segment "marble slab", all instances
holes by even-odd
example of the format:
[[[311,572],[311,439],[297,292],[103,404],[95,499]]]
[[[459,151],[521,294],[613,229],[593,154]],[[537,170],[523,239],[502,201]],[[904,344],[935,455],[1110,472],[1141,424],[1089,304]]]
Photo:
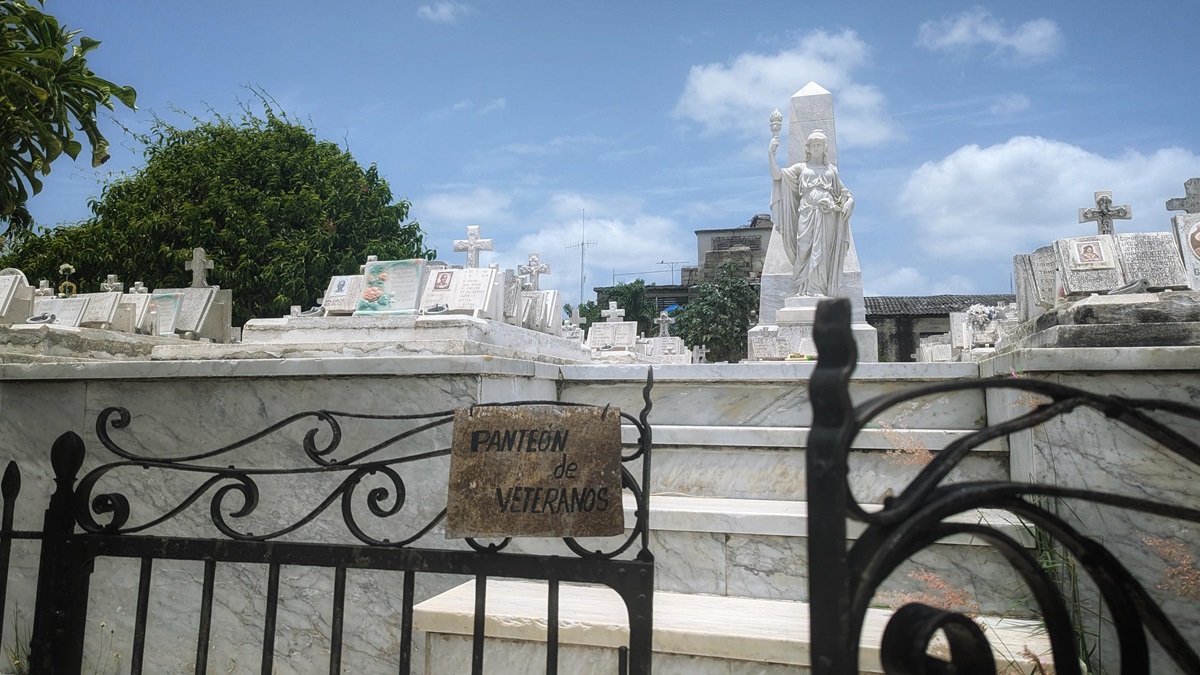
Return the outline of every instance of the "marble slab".
[[[1185,274],[1190,288],[1194,290],[1200,290],[1200,214],[1181,214],[1172,217],[1172,223],[1177,245],[1184,261]]]
[[[327,314],[332,315],[350,315],[356,310],[364,289],[364,275],[341,275],[332,277],[326,289],[321,304]]]
[[[1173,233],[1163,232],[1150,233],[1125,233],[1116,235],[1118,256],[1124,277],[1130,282],[1145,278],[1149,283],[1149,288],[1154,290],[1171,289],[1188,289],[1188,284],[1179,250]]]
[[[407,314],[416,313],[420,306],[420,300],[424,285],[425,269],[428,262],[423,259],[368,262],[365,266],[364,289],[354,314],[356,316]]]
[[[195,288],[155,289],[154,298],[169,294],[178,295],[180,299],[173,327],[173,332],[199,334],[208,317],[220,290],[218,287]],[[160,317],[163,310],[160,306]]]
[[[1104,292],[1123,285],[1126,281],[1118,264],[1117,251],[1113,235],[1095,235],[1087,237],[1082,237],[1056,240],[1054,245],[1057,261],[1058,279],[1064,293],[1068,295],[1077,295],[1098,292]]]
[[[440,313],[463,314],[480,318],[496,319],[500,316],[498,290],[495,283],[497,271],[489,268],[467,268],[430,270],[421,302],[421,310],[425,313]]]
[[[51,324],[62,327],[79,327],[80,323],[89,303],[89,297],[76,295],[68,298],[61,298],[46,296],[39,296],[34,298],[33,309],[33,315],[52,314],[57,318]]]
[[[587,345],[592,349],[601,349],[607,347],[613,349],[631,349],[635,346],[637,339],[637,322],[620,321],[618,322],[601,322],[591,325],[588,329],[588,336]]]
[[[89,300],[87,307],[80,320],[80,325],[84,327],[99,328],[105,329],[110,327],[114,321],[122,295],[118,292],[94,293],[80,294],[81,298],[86,296]]]

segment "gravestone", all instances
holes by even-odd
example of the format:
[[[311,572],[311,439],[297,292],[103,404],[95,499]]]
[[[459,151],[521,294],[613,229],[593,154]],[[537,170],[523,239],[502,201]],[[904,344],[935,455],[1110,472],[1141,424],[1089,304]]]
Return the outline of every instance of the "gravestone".
[[[692,357],[693,363],[707,363],[706,357],[709,350],[707,349],[705,345],[697,345],[692,348]]]
[[[1086,237],[1068,238],[1056,240],[1054,245],[1058,268],[1058,280],[1065,295],[1072,296],[1093,293],[1103,293],[1120,286],[1126,282],[1118,265],[1116,249],[1113,235],[1105,234]]]
[[[600,350],[606,349],[627,350],[632,350],[636,344],[637,338],[637,322],[610,321],[606,322],[593,324],[588,331],[588,345],[591,349]]]
[[[950,329],[950,343],[953,349],[969,349],[971,345],[969,335],[970,332],[968,316],[966,312],[951,312],[949,315]]]
[[[676,320],[670,317],[666,311],[662,311],[654,323],[658,325],[659,332],[658,337],[670,337],[669,329],[670,325],[674,324]]]
[[[522,280],[511,268],[504,271],[503,284],[503,320],[507,323],[514,325],[520,325]]]
[[[436,314],[441,313],[460,314],[487,319],[499,319],[499,307],[498,289],[495,283],[496,270],[489,268],[468,268],[462,269],[430,270],[421,302],[422,313]]]
[[[555,335],[561,335],[561,295],[559,291],[553,290],[529,291],[521,291],[522,313],[522,326],[528,329]]]
[[[101,290],[105,292],[116,292],[120,293],[124,291],[124,283],[119,280],[118,275],[108,274],[105,282],[101,283]]]
[[[145,292],[119,293],[120,299],[111,327],[112,330],[131,333],[147,333],[151,331],[149,310],[151,295]]]
[[[194,248],[192,259],[185,263],[185,271],[192,271],[192,277],[191,288],[207,288],[209,286],[206,280],[206,272],[214,268],[214,262],[206,257],[204,248]]]
[[[1114,235],[1113,221],[1117,219],[1129,221],[1132,217],[1132,210],[1129,205],[1113,206],[1112,201],[1112,191],[1099,191],[1094,193],[1096,207],[1083,207],[1079,209],[1079,223],[1097,222],[1097,234],[1102,235]]]
[[[340,275],[331,277],[321,302],[322,307],[328,315],[349,315],[354,313],[362,296],[364,288],[364,275]]]
[[[183,304],[183,292],[178,291],[156,291],[150,295],[149,314],[150,312],[151,334],[162,337],[175,337],[180,311]]]
[[[118,292],[103,292],[99,293],[92,293],[80,294],[80,296],[89,298],[87,309],[82,316],[80,324],[83,327],[105,329],[110,329],[115,320],[122,294]]]
[[[35,289],[34,293],[36,297],[50,297],[55,296],[55,291],[49,284],[48,280],[43,279],[39,281],[39,286]]]
[[[419,310],[426,266],[424,259],[393,261],[370,261],[365,266],[364,289],[358,303],[354,315],[406,315],[415,314]]]
[[[51,321],[38,321],[38,323],[46,323],[57,326],[74,328],[79,326],[89,302],[89,297],[76,295],[68,298],[62,298],[47,296],[35,297],[33,305],[33,316],[29,321],[39,316],[53,315],[55,319]]]
[[[480,230],[479,226],[467,226],[468,235],[466,240],[457,240],[453,241],[453,250],[456,252],[467,252],[467,261],[466,268],[479,268],[479,251],[493,251],[494,240],[490,239],[481,239],[479,235]]]
[[[221,343],[231,342],[232,304],[232,291],[214,286],[199,287],[156,289],[153,295],[178,295],[179,301],[174,316],[174,332],[186,339],[196,340],[205,339]],[[160,306],[158,324],[160,328],[165,327],[161,315],[164,310]],[[155,333],[162,335],[162,331]]]
[[[1200,214],[1191,213],[1172,216],[1172,223],[1177,245],[1182,257],[1187,281],[1191,290],[1200,290]]]
[[[540,263],[540,254],[532,252],[529,256],[528,264],[518,266],[518,274],[528,277],[529,289],[535,291],[539,290],[539,279],[540,275],[545,274],[549,275],[551,272],[551,268],[549,264]]]
[[[779,335],[777,331],[753,333],[750,337],[750,357],[754,360],[765,360],[769,361],[782,360],[789,356],[792,352],[790,342],[785,338]]]
[[[625,533],[621,491],[621,436],[620,411],[614,407],[528,406],[483,406],[456,410],[451,445],[446,528],[446,538],[510,536],[551,537],[611,536]]]
[[[622,322],[626,311],[617,307],[617,303],[611,300],[608,304],[608,310],[601,310],[601,316],[606,319],[607,322]]]
[[[9,268],[0,271],[0,325],[22,324],[33,314],[34,290],[29,284],[24,274],[19,270]]]
[[[1130,282],[1146,278],[1149,290],[1160,290],[1167,289],[1176,290],[1188,288],[1188,281],[1185,274],[1180,253],[1173,234],[1168,232],[1153,232],[1151,233],[1125,233],[1116,235],[1118,258],[1125,279]]]

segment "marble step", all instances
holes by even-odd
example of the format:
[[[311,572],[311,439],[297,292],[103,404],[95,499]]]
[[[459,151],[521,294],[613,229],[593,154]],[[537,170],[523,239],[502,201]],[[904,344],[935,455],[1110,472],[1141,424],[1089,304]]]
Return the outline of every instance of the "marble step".
[[[810,427],[812,411],[808,396],[808,379],[816,365],[811,362],[763,362],[738,364],[656,365],[650,420],[652,424],[776,427]],[[643,408],[642,391],[646,377],[646,366],[588,365],[570,365],[560,367],[559,400],[619,406],[621,410],[635,415]],[[969,429],[982,427],[986,418],[983,392],[971,391],[937,395],[904,404],[884,413],[873,425],[927,429]],[[875,363],[858,365],[850,385],[851,398],[856,404],[881,394],[894,392],[919,383],[978,378],[978,365],[973,363]]]
[[[652,493],[751,499],[805,500],[806,496],[805,464],[808,427],[764,427],[653,425]],[[881,503],[887,497],[901,492],[932,456],[926,451],[939,449],[970,432],[965,430],[877,428],[864,430],[855,441],[849,459],[852,493],[860,503]],[[1010,476],[1007,439],[993,439],[971,452],[950,475],[949,481],[980,480],[1005,480]],[[623,428],[623,441],[631,448],[637,442],[637,430],[629,424]],[[628,467],[640,477],[640,462]]]
[[[656,588],[665,591],[800,601],[808,600],[807,530],[809,505],[801,501],[732,499],[651,495],[651,549],[656,561]],[[965,609],[1009,616],[1030,616],[1024,585],[998,552],[977,538],[963,536],[942,540],[905,562],[883,583],[874,603],[884,606],[899,605],[913,597],[962,601]],[[958,516],[960,522],[985,523],[1032,547],[1033,541],[1025,526],[1004,511],[984,510]],[[546,555],[572,555],[560,539],[517,539],[509,545],[512,552]],[[580,539],[588,550],[613,550],[613,539]],[[627,528],[635,524],[635,503],[628,493],[624,505]],[[865,528],[860,522],[848,522],[848,537],[857,538]],[[867,512],[878,509],[879,505],[862,505]],[[635,548],[624,555],[632,558]]]
[[[683,594],[662,591],[654,594],[653,668],[655,675],[796,675],[810,672],[809,607],[804,602]],[[544,672],[547,592],[543,583],[500,580],[488,581],[485,630],[484,673],[502,675]],[[616,672],[617,648],[628,643],[627,611],[614,591],[601,587],[562,585],[560,589],[560,637],[559,672],[575,675],[607,675]],[[424,632],[427,673],[469,673],[475,592],[473,580],[414,607],[414,626]],[[1049,668],[1049,644],[1039,621],[982,616],[976,619],[986,627],[985,634],[992,645],[999,672],[1030,672],[1032,665],[1022,654],[1028,652],[1041,656]],[[880,673],[879,643],[891,611],[872,609],[867,614],[861,641],[860,673]]]

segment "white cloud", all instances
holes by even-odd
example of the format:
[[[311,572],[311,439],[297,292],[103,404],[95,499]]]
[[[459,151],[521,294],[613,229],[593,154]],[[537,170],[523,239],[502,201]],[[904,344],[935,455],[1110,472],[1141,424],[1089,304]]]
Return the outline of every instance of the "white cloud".
[[[466,192],[446,192],[436,193],[414,202],[413,214],[424,226],[445,227],[459,227],[469,225],[484,225],[500,222],[511,222],[513,216],[509,210],[512,204],[511,196],[486,188],[477,188]]]
[[[555,137],[546,142],[538,143],[513,143],[503,146],[502,150],[511,153],[521,155],[535,155],[542,156],[556,154],[560,152],[580,147],[595,146],[604,142],[601,137],[591,134],[584,135],[564,135]]]
[[[864,294],[870,296],[918,296],[948,294],[972,294],[977,292],[974,282],[964,276],[953,274],[937,279],[931,279],[914,267],[904,266],[876,272],[864,269]]]
[[[876,145],[901,135],[887,115],[884,95],[875,86],[855,82],[853,71],[869,62],[869,47],[852,31],[846,30],[839,33],[813,32],[801,38],[796,46],[771,55],[743,53],[730,62],[692,66],[675,111],[675,115],[699,122],[711,133],[733,131],[751,137],[767,134],[767,117],[773,108],[786,109],[791,95],[811,80],[834,92],[840,147]]]
[[[1032,104],[1029,98],[1022,94],[1009,94],[997,98],[993,103],[989,111],[994,115],[1002,117],[1006,117],[1014,115],[1029,109]]]
[[[1077,208],[1091,205],[1094,191],[1112,189],[1116,203],[1133,205],[1134,221],[1118,221],[1118,231],[1166,231],[1170,225],[1164,202],[1181,191],[1182,180],[1200,173],[1200,156],[1184,149],[1166,148],[1147,155],[1130,149],[1117,157],[1105,157],[1060,141],[1031,137],[1014,137],[1005,143],[985,148],[967,145],[941,160],[928,162],[915,170],[907,181],[900,199],[900,213],[912,221],[918,248],[933,258],[966,262],[1011,260],[1011,256],[1045,245],[1056,238],[1085,235],[1094,231],[1094,225],[1077,223]]]
[[[473,9],[461,3],[446,1],[440,1],[430,5],[423,5],[418,8],[417,15],[421,18],[439,23],[456,24],[460,18],[470,15]]]
[[[997,54],[1007,55],[1023,61],[1035,61],[1048,59],[1060,51],[1063,44],[1063,37],[1056,23],[1047,19],[1035,19],[1011,29],[982,8],[976,8],[952,17],[924,23],[920,26],[917,41],[918,45],[934,51],[947,51],[966,50],[978,45],[991,45]]]
[[[506,107],[506,99],[502,98],[496,98],[484,105],[478,112],[479,115],[484,115],[495,111],[504,110]]]

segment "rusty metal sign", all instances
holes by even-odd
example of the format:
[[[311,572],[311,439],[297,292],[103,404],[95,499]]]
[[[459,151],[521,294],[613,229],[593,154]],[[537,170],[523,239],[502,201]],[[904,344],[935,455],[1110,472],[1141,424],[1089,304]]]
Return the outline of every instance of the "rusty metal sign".
[[[446,538],[514,536],[539,537],[615,536],[624,532],[620,469],[621,455],[620,414],[616,408],[543,405],[483,406],[455,410],[446,525]]]

